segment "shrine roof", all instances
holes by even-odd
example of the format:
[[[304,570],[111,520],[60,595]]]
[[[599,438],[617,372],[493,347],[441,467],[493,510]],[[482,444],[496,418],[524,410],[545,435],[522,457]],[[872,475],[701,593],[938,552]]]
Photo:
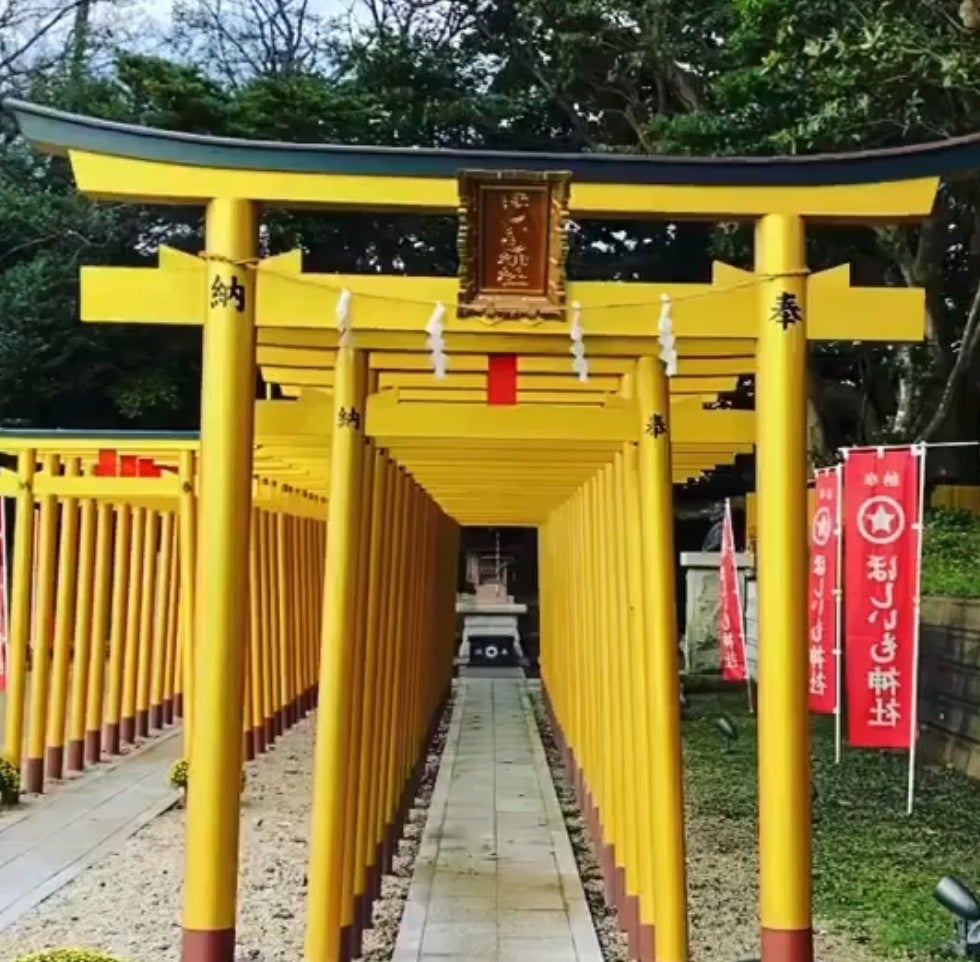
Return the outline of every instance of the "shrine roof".
[[[423,178],[455,178],[460,169],[543,171],[568,170],[579,183],[746,187],[796,187],[879,183],[943,176],[980,169],[980,133],[917,145],[852,153],[757,157],[731,156],[695,157],[593,153],[560,153],[309,144],[246,140],[160,130],[74,114],[15,99],[5,99],[1,105],[14,116],[24,137],[40,149],[56,155],[74,151],[197,167],[296,173]]]

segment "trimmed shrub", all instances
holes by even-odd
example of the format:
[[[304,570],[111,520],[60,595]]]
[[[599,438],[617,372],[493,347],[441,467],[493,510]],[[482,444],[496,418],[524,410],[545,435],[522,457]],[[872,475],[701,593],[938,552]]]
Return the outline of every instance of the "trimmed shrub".
[[[169,781],[172,787],[177,790],[186,791],[188,783],[188,764],[185,759],[181,759],[174,763],[169,772]]]
[[[121,960],[100,951],[81,948],[63,948],[61,949],[48,950],[26,956],[20,957],[13,962],[121,962]]]
[[[185,759],[181,759],[172,766],[169,773],[169,780],[172,787],[178,790],[186,792],[187,791],[189,776],[189,768],[188,763]],[[246,784],[246,774],[243,768],[241,774],[240,787],[243,792]]]
[[[13,805],[19,802],[21,786],[19,770],[5,759],[0,759],[0,803],[7,805]]]

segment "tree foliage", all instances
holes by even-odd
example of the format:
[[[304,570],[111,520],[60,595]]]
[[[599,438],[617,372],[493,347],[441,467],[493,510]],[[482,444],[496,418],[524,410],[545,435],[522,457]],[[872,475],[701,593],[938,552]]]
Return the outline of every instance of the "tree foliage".
[[[0,0],[19,13],[16,58],[0,43],[0,89],[94,115],[183,131],[286,141],[689,154],[773,154],[863,150],[955,136],[980,129],[980,82],[975,71],[980,13],[972,0],[816,0],[806,5],[780,0],[357,0],[346,14],[329,19],[313,12],[306,0],[180,0],[171,24],[131,41],[99,19],[100,3],[27,8],[28,0]],[[135,264],[154,257],[159,243],[200,250],[201,212],[89,204],[74,193],[64,162],[32,155],[4,120],[0,140],[0,420],[44,424],[193,426],[196,420],[199,337],[185,331],[78,325],[77,267],[84,263]],[[915,438],[974,438],[980,428],[980,180],[970,174],[943,186],[932,216],[923,226],[811,230],[809,259],[814,269],[850,261],[856,283],[925,286],[928,339],[917,346],[822,345],[812,352],[811,390],[818,457],[840,444]],[[450,219],[276,211],[265,214],[267,252],[303,247],[310,269],[451,274],[456,268],[455,233]],[[588,222],[573,224],[571,269],[576,277],[638,280],[706,278],[714,257],[751,264],[752,234],[740,225]]]

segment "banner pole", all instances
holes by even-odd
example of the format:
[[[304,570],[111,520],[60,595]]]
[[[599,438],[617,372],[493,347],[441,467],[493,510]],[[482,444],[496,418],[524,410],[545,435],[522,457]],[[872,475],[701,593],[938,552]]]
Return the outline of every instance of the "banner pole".
[[[919,444],[912,447],[913,454],[918,460],[918,517],[916,526],[917,536],[917,559],[914,596],[913,649],[913,667],[910,732],[907,804],[907,814],[911,816],[914,806],[915,772],[918,719],[918,690],[919,656],[921,625],[921,592],[924,531],[924,509],[927,445]]]
[[[835,634],[836,687],[835,700],[835,764],[840,764],[842,753],[842,716],[843,686],[842,682],[843,664],[843,628],[842,605],[843,596],[842,582],[843,544],[843,464],[839,463],[834,469],[836,480],[835,534],[836,545],[835,582],[834,588],[836,629]]]
[[[749,714],[754,715],[754,704],[752,692],[752,682],[747,653],[747,642],[745,617],[741,594],[739,573],[734,538],[734,529],[731,508],[731,498],[725,498],[726,524],[731,538],[732,558],[734,569],[734,579],[733,588],[735,596],[739,622],[741,629],[741,639],[743,662],[745,668]]]

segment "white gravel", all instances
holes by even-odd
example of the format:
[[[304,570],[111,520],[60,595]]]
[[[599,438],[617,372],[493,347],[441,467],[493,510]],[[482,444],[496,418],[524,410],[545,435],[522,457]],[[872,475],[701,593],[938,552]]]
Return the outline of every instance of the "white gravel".
[[[33,951],[67,946],[102,950],[126,962],[180,962],[184,821],[184,809],[176,808],[164,813],[0,935],[0,959],[8,962]],[[243,797],[237,962],[295,962],[303,957],[314,723],[312,715],[279,740],[274,748],[248,767],[247,785]],[[365,962],[383,962],[391,957],[451,710],[450,706],[435,742],[440,755],[431,756],[395,860],[394,875],[383,878],[382,897],[375,905],[375,929],[365,934]]]
[[[103,950],[127,962],[180,962],[184,811],[176,808],[160,816],[0,935],[0,959],[11,960],[26,952],[58,947],[75,946]],[[238,959],[262,962],[293,962],[302,957],[303,925],[312,762],[313,718],[301,722],[268,753],[250,766],[243,804]]]

